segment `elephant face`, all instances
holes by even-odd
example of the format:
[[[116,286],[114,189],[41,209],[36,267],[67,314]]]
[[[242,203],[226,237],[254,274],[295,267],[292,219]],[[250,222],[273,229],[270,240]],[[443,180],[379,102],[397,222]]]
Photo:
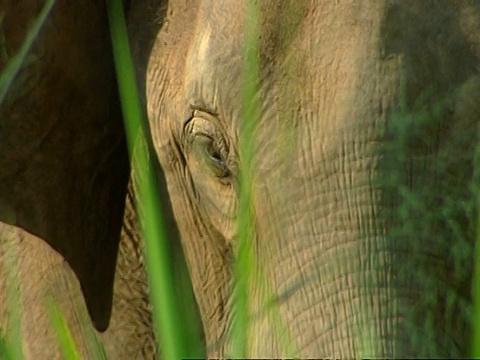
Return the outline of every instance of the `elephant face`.
[[[251,25],[243,1],[195,1],[170,1],[165,21],[156,37],[146,72],[146,95],[149,121],[155,149],[165,174],[175,217],[178,224],[204,326],[209,357],[227,356],[234,347],[230,332],[235,315],[232,305],[233,265],[238,256],[238,224],[240,176],[246,169],[247,150],[253,154],[252,198],[254,273],[248,284],[252,317],[247,340],[247,357],[298,356],[302,357],[417,356],[465,356],[468,349],[468,317],[472,266],[471,193],[468,186],[473,176],[473,154],[480,111],[478,65],[480,53],[480,5],[469,2],[397,1],[327,2],[311,1],[259,2],[258,60],[259,70],[255,100],[260,104],[251,135],[254,139],[252,149],[241,149],[240,141],[246,122],[244,108],[246,31]],[[272,321],[272,301],[280,321]]]

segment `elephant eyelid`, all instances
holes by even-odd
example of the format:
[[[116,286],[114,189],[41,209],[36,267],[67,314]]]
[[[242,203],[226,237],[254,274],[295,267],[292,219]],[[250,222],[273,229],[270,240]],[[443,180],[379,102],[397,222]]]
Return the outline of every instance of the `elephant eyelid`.
[[[193,109],[190,117],[184,122],[183,131],[183,138],[185,139],[186,151],[194,156],[203,158],[206,163],[213,172],[216,177],[220,179],[225,179],[231,176],[231,172],[228,166],[228,147],[217,116],[209,112],[202,110]]]
[[[194,119],[199,118],[208,121],[212,123],[212,128],[218,121],[218,116],[216,113],[206,110],[196,108],[192,107],[190,116],[183,122],[182,133],[183,135],[188,137],[189,131],[189,127]],[[211,137],[213,137],[212,136],[208,134],[204,134]]]
[[[192,116],[195,116],[195,113],[198,113],[207,114],[213,117],[218,119],[219,115],[219,113],[206,105],[203,101],[202,101],[196,100],[198,101],[193,101],[189,106],[192,113]]]
[[[218,124],[219,122],[219,115],[213,112],[207,110],[195,109],[196,108],[192,109],[192,118],[201,118],[206,120],[212,122],[212,124]]]
[[[218,120],[219,115],[217,112],[210,110],[203,106],[194,105],[190,105],[190,116],[183,122],[183,131],[188,124],[188,123],[192,121],[192,119],[196,117],[200,117]]]

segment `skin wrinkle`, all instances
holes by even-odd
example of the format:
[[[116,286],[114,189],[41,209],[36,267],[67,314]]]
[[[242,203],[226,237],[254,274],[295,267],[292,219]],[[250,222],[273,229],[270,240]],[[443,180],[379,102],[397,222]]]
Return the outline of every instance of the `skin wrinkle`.
[[[315,271],[311,272],[308,279],[304,278],[300,281],[296,280],[284,280],[287,287],[291,289],[293,283],[295,289],[300,288],[300,285],[306,285],[312,283],[318,282],[321,278],[320,274],[323,272],[317,267]],[[322,286],[326,287],[330,284],[334,284],[344,279],[348,279],[348,275],[355,275],[357,270],[353,269],[351,272],[343,271],[338,277],[330,279],[328,283],[323,281],[322,282]],[[312,260],[310,265],[308,263],[303,267],[306,268],[315,265],[315,261]],[[289,297],[295,293],[290,290],[284,290],[284,292],[289,294]],[[351,290],[351,286],[347,284],[346,288]],[[382,286],[388,287],[387,282]],[[385,255],[389,253],[385,251]],[[316,259],[313,255],[312,259]],[[381,288],[380,284],[377,285]]]

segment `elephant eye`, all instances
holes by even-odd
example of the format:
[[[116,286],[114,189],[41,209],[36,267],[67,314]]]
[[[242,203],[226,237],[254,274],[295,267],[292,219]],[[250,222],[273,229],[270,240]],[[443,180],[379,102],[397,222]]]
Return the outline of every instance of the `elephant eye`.
[[[210,114],[195,110],[191,119],[188,120],[184,129],[187,140],[190,155],[196,164],[202,169],[206,169],[212,173],[215,177],[222,179],[226,178],[230,176],[230,171],[227,164],[228,150],[224,138],[216,125],[216,120],[214,116]]]
[[[216,177],[220,178],[224,178],[229,176],[230,172],[227,166],[226,156],[222,154],[224,152],[220,144],[216,143],[210,136],[202,133],[198,133],[193,140],[192,145],[192,149],[194,153],[198,158],[199,162],[204,162],[212,171]]]

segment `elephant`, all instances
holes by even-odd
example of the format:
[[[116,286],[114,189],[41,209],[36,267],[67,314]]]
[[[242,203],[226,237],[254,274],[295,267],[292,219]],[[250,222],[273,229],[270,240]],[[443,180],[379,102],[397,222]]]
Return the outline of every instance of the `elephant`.
[[[247,1],[173,0],[131,0],[128,5],[129,34],[156,164],[162,203],[175,256],[185,255],[204,334],[203,344],[209,359],[235,356],[239,341],[233,334],[239,314],[235,301],[242,236],[246,233],[251,241],[247,251],[254,260],[246,286],[248,297],[248,330],[242,346],[244,358],[468,357],[471,346],[473,304],[472,295],[477,191],[476,152],[480,106],[480,3],[468,0],[367,0],[363,1],[259,0],[251,3],[257,9],[252,18]],[[28,65],[18,78],[26,83],[0,110],[0,218],[17,247],[29,246],[32,251],[19,251],[20,281],[26,294],[25,303],[36,306],[43,285],[60,294],[69,283],[74,294],[60,301],[70,322],[81,331],[94,326],[109,358],[157,356],[142,254],[143,245],[136,226],[133,201],[135,194],[129,171],[108,39],[104,5],[98,2],[82,8],[59,2],[34,51],[38,60]],[[22,37],[25,21],[4,25],[5,37],[14,49]],[[28,354],[48,354],[36,338],[43,334],[31,328]],[[40,266],[46,284],[25,274]],[[53,259],[45,266],[38,264],[40,252]],[[248,226],[241,227],[241,210],[249,216]],[[20,4],[12,2],[7,9],[18,10]],[[56,28],[66,29],[54,37]]]
[[[106,8],[102,0],[93,3],[57,1],[53,6],[27,57],[0,107],[0,263],[0,335],[4,334],[8,344],[15,340],[14,318],[8,315],[18,302],[22,309],[20,317],[23,355],[27,358],[38,359],[63,358],[47,305],[49,299],[54,300],[65,319],[81,357],[95,359],[104,356],[115,359],[156,358],[156,350],[142,249],[136,224],[132,193],[126,197],[130,170],[116,83]],[[4,70],[11,59],[19,50],[31,25],[42,9],[43,1],[16,1],[4,0],[0,7],[3,16],[0,29],[2,34],[0,71]],[[17,283],[19,294],[15,303],[9,305],[8,290],[14,289]],[[13,261],[18,271],[15,282],[7,275],[9,266]],[[95,346],[97,339],[103,348]]]

